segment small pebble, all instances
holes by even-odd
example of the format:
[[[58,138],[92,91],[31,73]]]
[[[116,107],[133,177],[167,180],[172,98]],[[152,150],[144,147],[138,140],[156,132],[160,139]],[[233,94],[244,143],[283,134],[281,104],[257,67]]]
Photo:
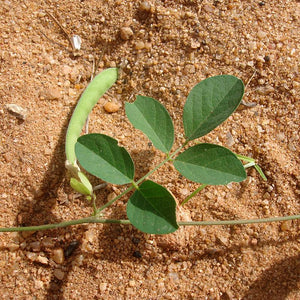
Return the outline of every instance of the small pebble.
[[[112,102],[108,102],[103,105],[105,106],[103,106],[106,112],[111,113],[117,112],[120,108],[120,106],[116,103]]]
[[[136,245],[138,245],[140,243],[140,239],[136,237],[133,237],[132,239],[132,243]]]
[[[100,286],[99,287],[101,292],[104,292],[107,288],[107,283],[100,283]]]
[[[29,248],[30,247],[32,251],[36,252],[40,251],[41,245],[42,244],[38,241],[34,241],[36,242],[32,242],[29,244]]]
[[[133,280],[129,280],[129,285],[130,287],[134,287],[136,284],[137,283]]]
[[[129,27],[122,27],[120,31],[120,35],[122,40],[126,40],[130,39],[133,35],[133,32],[131,28]]]
[[[231,132],[228,131],[226,135],[226,146],[229,147],[233,146],[235,142],[231,133]]]
[[[40,95],[41,99],[50,100],[58,100],[61,96],[60,90],[57,88],[50,88],[46,89],[40,92]]]
[[[64,276],[65,276],[65,272],[63,272],[63,271],[59,269],[55,269],[53,273],[54,276],[59,280],[63,280]]]
[[[25,120],[28,112],[27,109],[25,109],[18,105],[14,104],[6,104],[6,106],[7,110],[18,118],[18,119]]]
[[[262,40],[263,39],[267,36],[267,33],[263,31],[259,30],[257,33],[257,35],[258,39]]]
[[[272,92],[274,92],[274,88],[272,86],[268,85],[260,87],[259,86],[256,90],[258,94],[263,95],[267,95],[271,93]]]
[[[54,249],[52,253],[51,258],[58,264],[62,264],[64,261],[64,252],[62,248],[57,248],[59,249]]]
[[[19,249],[19,245],[14,243],[10,243],[6,245],[6,247],[8,250],[13,252],[14,251],[18,250]]]
[[[65,258],[66,258],[70,257],[73,253],[78,247],[79,246],[79,242],[75,240],[76,241],[72,241],[65,250],[64,253]]]
[[[141,258],[142,256],[141,252],[139,251],[134,251],[133,256],[136,258]]]
[[[141,50],[145,48],[145,46],[144,42],[140,41],[137,41],[135,44],[135,49],[137,50]]]
[[[151,10],[151,4],[147,1],[142,1],[140,5],[139,10],[143,12],[150,12]]]
[[[290,221],[285,221],[281,223],[280,229],[283,231],[288,231],[292,228],[291,227],[292,222]]]
[[[290,142],[288,145],[289,150],[295,152],[297,150],[294,144]]]
[[[47,257],[40,255],[36,257],[35,261],[45,265],[48,265],[49,262]]]
[[[44,285],[43,281],[39,280],[34,280],[34,288],[37,289],[41,289],[45,286]]]
[[[29,237],[35,233],[35,231],[23,231],[21,234],[24,239],[28,238]]]

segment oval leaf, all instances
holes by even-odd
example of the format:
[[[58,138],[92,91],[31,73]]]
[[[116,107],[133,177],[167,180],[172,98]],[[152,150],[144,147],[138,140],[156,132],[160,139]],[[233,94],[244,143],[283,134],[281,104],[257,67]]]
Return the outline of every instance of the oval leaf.
[[[184,107],[183,120],[185,135],[187,140],[189,141],[205,135],[218,126],[230,116],[239,105],[244,93],[244,85],[242,81],[235,76],[227,75],[220,75],[205,79],[196,85],[191,91],[188,96]]]
[[[127,117],[135,128],[141,130],[151,141],[155,147],[165,153],[167,153],[171,150],[174,140],[174,130],[173,123],[168,112],[164,106],[156,100],[152,98],[138,95],[135,102],[131,103],[125,102],[125,109]]]
[[[170,192],[162,186],[154,182],[147,180],[140,185],[139,190],[136,190],[134,194],[130,198],[127,204],[127,215],[133,226],[146,233],[155,234],[167,234],[175,231],[178,229],[178,225],[176,221],[176,203]]]
[[[86,171],[99,178],[107,182],[115,184],[123,184],[130,183],[134,176],[134,164],[128,152],[122,147],[118,146],[117,140],[102,134],[87,134],[79,137],[75,146],[75,152],[79,162]]]
[[[175,168],[184,176],[190,180],[204,184],[211,185],[225,185],[231,182],[239,182],[246,179],[246,173],[242,163],[236,156],[235,154],[228,149],[217,145],[203,143],[205,144],[199,144],[191,147],[182,153],[175,159],[174,164]]]

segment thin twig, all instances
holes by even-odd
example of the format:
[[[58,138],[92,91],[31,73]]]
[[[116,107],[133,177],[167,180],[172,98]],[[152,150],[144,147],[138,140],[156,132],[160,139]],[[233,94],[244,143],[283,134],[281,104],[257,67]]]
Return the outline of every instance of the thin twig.
[[[42,35],[52,43],[53,43],[67,50],[67,47],[64,45],[60,43],[55,41],[50,38],[41,30],[39,30]]]
[[[52,19],[60,28],[63,32],[67,38],[71,46],[73,51],[75,51],[75,49],[69,34],[68,33],[55,17],[48,11],[46,9],[46,12]]]
[[[242,104],[248,107],[254,107],[258,104],[254,102],[252,103],[247,103],[243,100],[242,99],[241,104]],[[245,86],[245,90],[246,90],[249,84],[255,75],[256,73],[256,69],[254,69],[254,72],[248,81]]]

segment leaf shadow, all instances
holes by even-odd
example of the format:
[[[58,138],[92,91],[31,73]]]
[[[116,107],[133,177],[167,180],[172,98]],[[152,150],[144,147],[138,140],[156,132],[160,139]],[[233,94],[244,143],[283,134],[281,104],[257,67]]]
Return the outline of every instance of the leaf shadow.
[[[282,300],[286,299],[291,292],[296,291],[300,289],[300,253],[299,255],[286,258],[274,264],[269,268],[263,272],[257,280],[249,287],[249,291],[243,296],[242,300],[256,300],[265,299]]]

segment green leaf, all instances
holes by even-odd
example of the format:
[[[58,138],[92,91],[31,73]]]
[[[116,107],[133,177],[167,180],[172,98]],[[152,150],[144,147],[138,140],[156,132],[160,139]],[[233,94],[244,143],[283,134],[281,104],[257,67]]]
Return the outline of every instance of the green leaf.
[[[178,225],[176,221],[176,203],[170,192],[162,186],[154,182],[147,180],[141,184],[139,188],[130,198],[127,204],[127,215],[131,223],[138,229],[144,232],[152,234],[167,234],[175,231],[178,229]]]
[[[134,177],[134,164],[128,152],[122,147],[118,146],[117,140],[102,134],[87,134],[79,137],[75,146],[75,152],[79,162],[86,171],[103,180],[115,184],[123,184],[130,183]]]
[[[82,172],[78,172],[78,176],[80,180],[80,181],[75,178],[71,178],[70,180],[70,184],[73,189],[78,192],[84,195],[92,195],[93,189],[91,184],[88,179]]]
[[[191,91],[188,96],[184,107],[183,120],[185,135],[187,140],[189,141],[205,135],[218,126],[230,116],[239,105],[244,93],[244,86],[242,80],[230,75],[220,75],[205,79],[196,85]]]
[[[246,179],[246,173],[242,163],[236,156],[235,154],[228,149],[218,145],[202,143],[191,147],[182,153],[175,159],[174,164],[175,168],[184,176],[190,180],[204,184],[211,185],[225,185],[231,182],[239,182]]]
[[[138,95],[135,102],[131,103],[125,102],[125,109],[127,117],[135,128],[141,130],[151,141],[155,147],[165,153],[167,153],[171,150],[174,140],[174,129],[172,121],[168,112],[164,106],[156,100],[152,98]]]

